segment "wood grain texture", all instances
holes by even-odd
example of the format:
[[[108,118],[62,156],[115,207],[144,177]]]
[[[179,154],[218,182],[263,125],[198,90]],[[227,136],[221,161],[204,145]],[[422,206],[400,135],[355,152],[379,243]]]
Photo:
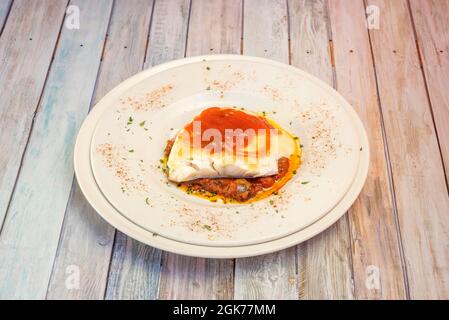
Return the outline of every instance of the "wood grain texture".
[[[410,17],[407,2],[399,0],[397,1],[368,1],[380,8],[382,24],[380,29],[370,31],[381,105],[384,117],[385,129],[389,148],[400,227],[409,283],[410,297],[416,299],[443,299],[449,297],[449,198],[438,143],[424,81]]]
[[[205,54],[222,53],[239,54],[241,49],[242,7],[242,0],[220,0],[212,1],[192,0],[191,17],[189,25],[189,40],[187,44],[186,56],[191,56]]]
[[[296,247],[294,247],[271,254],[252,258],[237,259],[235,263],[235,291],[234,298],[239,299],[297,299],[298,295],[297,288],[296,259]],[[288,63],[289,61],[287,1],[268,1],[244,0],[244,54],[264,57]]]
[[[0,109],[0,125],[2,129],[0,133],[0,150],[9,150],[0,154],[0,226],[2,225],[20,165],[23,153],[32,123],[33,117],[39,101],[63,18],[67,2],[55,0],[47,0],[43,1],[37,0],[17,0],[13,6],[2,34],[0,46],[0,98],[2,102]],[[28,19],[23,19],[24,15]]]
[[[162,263],[162,268],[159,298],[164,300],[187,299],[231,299],[233,294],[233,270],[234,262],[230,259],[208,259],[183,256],[164,252]]]
[[[114,241],[115,229],[102,219],[90,206],[85,199],[75,182],[72,196],[67,206],[66,215],[61,235],[60,242],[47,297],[51,299],[103,299],[105,292],[112,249]],[[128,1],[115,1],[110,20],[107,39],[103,51],[103,58],[97,80],[95,92],[91,104],[98,102],[108,91],[125,79],[141,70],[144,60],[153,2],[145,0],[130,0]],[[66,269],[71,266],[78,266],[80,270],[80,285],[78,290],[65,287],[65,283],[67,276]]]
[[[244,0],[244,15],[243,38],[244,40],[243,53],[247,55],[254,55],[287,63],[289,62],[288,33],[288,26],[287,3],[283,0]]]
[[[12,0],[0,0],[0,36],[2,32],[2,31],[12,4]]]
[[[141,243],[133,239],[118,231],[117,232],[114,244],[113,256],[112,256],[105,299],[129,299],[136,300],[157,299],[160,272],[161,256],[161,251],[157,249]]]
[[[93,0],[87,1],[75,0],[70,3],[78,6],[84,19],[79,30],[62,29],[52,65],[24,156],[21,169],[0,238],[0,251],[3,259],[0,268],[1,297],[44,298],[51,273],[67,203],[73,179],[73,147],[78,129],[88,111],[94,87],[112,4],[111,0]],[[47,15],[50,8],[44,8]]]
[[[172,0],[166,1],[160,0],[156,0],[150,33],[147,56],[145,64],[145,68],[147,68],[172,60],[184,57],[186,48],[188,23],[190,7],[190,0]]]
[[[298,263],[299,299],[353,299],[352,272],[352,262],[348,219],[346,215],[328,229],[310,240],[298,246]],[[334,85],[333,73],[329,47],[330,35],[330,24],[326,0],[315,1],[311,0],[288,0],[289,12],[291,51],[291,64],[300,68],[320,78],[330,85]]]
[[[449,74],[449,2],[436,0],[424,1],[411,0],[410,5],[413,18],[424,71],[427,84],[428,92],[432,108],[441,150],[444,162],[447,184],[449,180],[449,92],[447,89],[447,78]]]
[[[157,299],[160,274],[161,258],[162,252],[132,239],[121,233],[117,232],[111,264],[106,297],[108,299]],[[190,0],[171,0],[169,1],[156,1],[154,5],[145,68],[170,60],[184,57],[187,32],[188,19]]]
[[[338,91],[347,99],[357,112],[367,131],[370,147],[370,168],[367,180],[361,193],[349,212],[349,216],[352,251],[355,294],[357,299],[401,299],[406,297],[404,278],[402,270],[400,247],[398,236],[392,191],[390,187],[388,166],[384,146],[381,115],[379,109],[375,75],[373,65],[368,34],[365,24],[365,7],[362,1],[342,0],[331,0],[329,4],[329,9],[332,31],[337,87]]]
[[[114,229],[102,219],[85,199],[75,179],[72,189],[72,193],[67,206],[67,210],[62,229],[58,248],[47,292],[47,299],[103,299],[105,290],[111,252],[114,239]],[[74,286],[70,285],[71,278],[79,271],[79,286]],[[65,282],[69,283],[68,287]]]
[[[234,261],[230,259],[219,260],[188,257],[164,252],[162,260],[162,270],[161,274],[159,298],[164,299],[231,299],[233,295],[233,275]],[[187,55],[191,56],[196,55],[214,53],[240,53],[242,13],[242,4],[240,0],[220,0],[207,2],[199,0],[193,0],[191,10],[187,48]]]

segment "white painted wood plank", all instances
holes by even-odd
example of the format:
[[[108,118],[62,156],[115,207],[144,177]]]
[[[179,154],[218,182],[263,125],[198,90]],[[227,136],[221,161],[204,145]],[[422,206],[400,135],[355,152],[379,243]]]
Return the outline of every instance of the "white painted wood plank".
[[[134,240],[121,233],[117,232],[111,263],[106,299],[157,299],[159,282],[162,251],[156,249]],[[145,67],[150,67],[166,61],[183,57],[185,49],[190,2],[186,0],[171,0],[167,1],[155,1]]]
[[[17,0],[13,6],[1,37],[0,46],[0,99],[1,103],[0,108],[0,149],[7,151],[0,154],[0,226],[2,225],[20,165],[23,152],[27,141],[33,118],[42,90],[60,28],[67,3],[59,0]],[[24,15],[28,19],[23,19]]]
[[[108,273],[111,250],[114,239],[114,228],[105,222],[95,211],[85,199],[75,180],[74,181],[62,229],[56,256],[47,292],[46,299],[102,299],[104,295],[106,279]],[[79,271],[79,285],[73,285],[73,281],[77,275]]]
[[[390,184],[388,166],[383,138],[382,125],[382,119],[379,109],[375,75],[368,34],[365,24],[366,20],[364,0],[334,0],[328,2],[332,32],[336,77],[337,90],[344,96],[357,112],[366,129],[370,145],[370,166],[367,179],[360,195],[349,211],[349,215],[355,294],[356,299],[401,299],[406,298],[406,294],[398,234],[392,191]]]
[[[105,294],[109,266],[114,239],[115,229],[102,219],[90,206],[84,198],[79,188],[75,182],[72,196],[68,204],[58,250],[48,291],[47,297],[51,299],[102,299]],[[98,102],[107,92],[122,81],[141,70],[144,60],[152,8],[152,1],[142,0],[131,0],[127,1],[115,1],[108,32],[108,36],[104,49],[103,60],[100,67],[95,94],[93,99],[94,103]],[[81,274],[79,290],[72,290],[64,286],[67,276],[66,269],[73,265],[78,266]]]
[[[244,42],[243,47],[243,53],[247,55],[254,55],[287,63],[289,63],[288,32],[288,26],[287,3],[283,0],[244,0],[244,15],[243,38]]]
[[[233,273],[234,261],[230,259],[208,259],[188,257],[164,252],[162,259],[162,264],[159,299],[231,299],[233,295]],[[223,0],[211,1],[193,0],[192,4],[188,37],[187,50],[187,56],[214,53],[240,53],[241,45],[242,2],[238,0]]]
[[[3,27],[10,9],[12,2],[12,0],[0,0],[0,36],[3,29]]]
[[[154,11],[149,40],[147,56],[145,68],[147,68],[172,60],[184,57],[186,48],[187,34],[190,6],[190,0],[170,0],[166,1],[156,0],[154,7]]]
[[[368,3],[380,7],[382,26],[379,30],[370,30],[376,73],[379,86],[380,101],[384,117],[385,128],[390,155],[400,228],[409,283],[410,297],[416,299],[449,299],[449,197],[438,142],[422,72],[407,1],[399,0],[395,1],[368,1]]]
[[[75,31],[63,28],[54,59],[24,157],[23,163],[0,237],[0,251],[2,263],[0,267],[1,298],[44,298],[50,277],[64,215],[73,179],[73,146],[77,131],[88,110],[94,87],[112,4],[112,0],[93,0],[87,1],[75,0],[70,3],[78,6],[82,17],[81,28]],[[45,17],[51,8],[45,8]]]
[[[276,253],[252,258],[236,259],[235,266],[235,278],[234,299],[298,299],[296,265],[296,246]],[[288,29],[287,2],[282,0],[244,0],[244,39],[243,50],[244,54],[265,57],[287,63],[289,62]]]
[[[432,0],[428,1],[421,1],[411,0],[410,4],[413,17],[423,64],[423,68],[426,78],[428,91],[434,116],[440,146],[446,171],[446,180],[449,184],[449,90],[447,90],[447,78],[449,74],[449,32],[449,1]]]
[[[299,295],[300,299],[353,299],[351,247],[347,215],[345,215],[330,228],[308,241],[298,246],[298,267]],[[291,44],[291,64],[300,68],[320,78],[329,84],[334,86],[329,40],[330,42],[330,24],[326,0],[288,0]]]
[[[109,276],[107,286],[106,299],[120,299],[145,300],[157,298],[160,273],[161,255],[161,251],[157,249],[138,242],[118,231],[114,243],[113,255],[111,262]]]
[[[241,49],[242,7],[242,1],[238,0],[220,0],[212,1],[192,0],[191,17],[189,27],[189,38],[186,55],[189,56],[218,53],[239,54]]]
[[[211,300],[232,299],[233,293],[233,271],[234,261],[231,259],[209,259],[188,257],[174,254],[163,253],[161,280],[159,294],[159,299],[169,300],[184,299],[195,299],[199,300],[206,299]]]

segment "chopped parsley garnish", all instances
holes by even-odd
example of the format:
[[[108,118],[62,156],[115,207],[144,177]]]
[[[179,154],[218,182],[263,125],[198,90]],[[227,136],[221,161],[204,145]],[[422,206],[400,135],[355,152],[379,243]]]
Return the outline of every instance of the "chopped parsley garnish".
[[[134,149],[130,149],[129,151],[128,149],[128,152],[133,153],[134,151]]]
[[[133,122],[133,118],[130,116],[128,119],[127,125],[131,125]]]
[[[206,68],[209,72],[210,68],[208,65]]]
[[[305,181],[301,182],[301,184],[305,185],[309,183],[311,181]]]
[[[139,123],[139,126],[142,127],[144,126],[146,121],[143,121]]]
[[[203,225],[203,228],[209,231],[211,231],[211,229],[212,229],[210,225]]]
[[[145,203],[148,205],[150,205],[148,196],[145,200]]]

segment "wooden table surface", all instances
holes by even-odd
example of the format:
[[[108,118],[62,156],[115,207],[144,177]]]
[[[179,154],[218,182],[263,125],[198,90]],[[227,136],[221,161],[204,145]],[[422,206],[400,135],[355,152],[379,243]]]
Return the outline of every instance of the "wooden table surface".
[[[449,0],[94,0],[0,0],[0,298],[71,299],[234,299],[415,299],[424,298],[449,299],[449,87]],[[260,257],[220,260],[187,257],[164,252],[137,242],[117,231],[100,218],[84,199],[74,177],[72,158],[76,134],[89,109],[112,88],[135,73],[163,62],[188,56],[215,53],[232,53],[266,57],[302,68],[334,86],[355,108],[365,125],[371,145],[371,162],[369,175],[361,195],[346,215],[322,234],[293,248]]]

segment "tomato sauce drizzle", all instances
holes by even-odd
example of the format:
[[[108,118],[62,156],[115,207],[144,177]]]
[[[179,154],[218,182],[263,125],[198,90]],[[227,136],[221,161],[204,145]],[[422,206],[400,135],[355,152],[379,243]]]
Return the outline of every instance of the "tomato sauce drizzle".
[[[243,130],[243,146],[246,147],[250,141],[251,136],[244,134],[245,130],[251,129],[254,130],[256,135],[258,134],[259,130],[264,130],[266,134],[266,143],[267,149],[269,149],[270,131],[273,127],[263,117],[251,114],[232,108],[211,107],[202,111],[200,115],[196,116],[192,122],[185,126],[185,130],[189,133],[192,145],[194,141],[194,137],[199,135],[199,141],[201,141],[201,148],[203,148],[213,141],[201,138],[206,130],[213,129],[220,131],[223,146],[231,141],[226,141],[226,130]],[[201,128],[200,133],[195,129],[193,123],[198,120],[201,124]],[[232,142],[234,149],[236,148],[238,135],[234,134]]]

